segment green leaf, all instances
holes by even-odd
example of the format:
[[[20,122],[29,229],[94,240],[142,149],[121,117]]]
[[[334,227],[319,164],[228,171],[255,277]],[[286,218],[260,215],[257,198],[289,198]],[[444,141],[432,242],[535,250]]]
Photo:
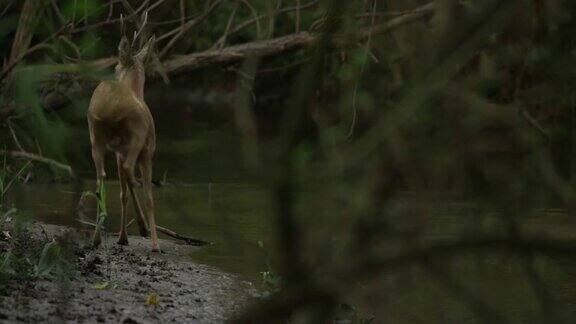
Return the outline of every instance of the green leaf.
[[[93,288],[97,290],[102,290],[106,289],[109,285],[109,283],[107,282],[100,282],[102,283],[97,283],[93,285]]]
[[[146,296],[146,305],[153,306],[155,306],[159,304],[159,295],[153,291]]]
[[[39,277],[49,274],[55,267],[58,261],[59,257],[60,250],[58,245],[55,241],[51,241],[45,245],[41,253],[40,259],[38,264],[35,270],[35,275]]]

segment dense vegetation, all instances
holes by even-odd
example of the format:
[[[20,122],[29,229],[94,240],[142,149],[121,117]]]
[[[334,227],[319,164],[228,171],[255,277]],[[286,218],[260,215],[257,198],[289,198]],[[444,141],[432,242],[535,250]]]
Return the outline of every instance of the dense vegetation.
[[[274,231],[274,263],[264,277],[272,293],[237,318],[239,322],[251,323],[290,319],[318,323],[337,318],[382,322],[505,321],[573,322],[575,294],[561,291],[570,279],[576,245],[571,218],[576,210],[576,19],[576,4],[567,0],[356,0],[263,0],[157,1],[99,0],[25,0],[0,3],[0,54],[4,60],[0,75],[0,137],[3,162],[0,177],[0,231],[5,220],[18,213],[5,194],[18,183],[55,180],[76,182],[93,178],[89,152],[71,143],[89,141],[69,130],[84,123],[88,100],[97,82],[112,77],[120,35],[118,25],[120,14],[136,29],[142,13],[148,11],[149,23],[144,33],[157,36],[156,50],[148,69],[149,95],[163,93],[188,110],[190,89],[208,89],[220,97],[230,96],[223,109],[195,114],[213,129],[226,129],[239,138],[239,163],[254,175],[250,180],[266,185]],[[179,121],[175,134],[198,124]],[[162,110],[152,107],[156,120],[162,120]]]

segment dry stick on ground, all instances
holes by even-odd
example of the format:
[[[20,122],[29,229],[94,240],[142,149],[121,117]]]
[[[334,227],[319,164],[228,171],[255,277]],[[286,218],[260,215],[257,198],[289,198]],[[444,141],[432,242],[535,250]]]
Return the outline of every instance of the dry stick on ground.
[[[184,241],[186,244],[190,245],[201,246],[210,244],[210,242],[182,235],[167,228],[157,225],[156,226],[156,227],[158,231],[174,238],[180,240]]]
[[[170,229],[163,227],[159,225],[156,225],[156,229],[160,232],[173,238],[184,242],[188,245],[197,246],[202,246],[211,244],[210,242],[199,239],[194,238],[180,234]],[[95,223],[81,219],[77,219],[78,222],[85,225],[94,227],[98,226]],[[134,223],[134,219],[131,219],[126,226],[128,228]],[[102,224],[100,229],[105,230],[104,226]]]
[[[160,232],[171,237],[185,242],[186,244],[196,246],[202,246],[206,245],[211,244],[210,242],[199,239],[194,238],[180,234],[172,230],[165,227],[163,227],[157,224],[156,229]],[[134,219],[132,219],[127,225],[128,228],[134,221]]]

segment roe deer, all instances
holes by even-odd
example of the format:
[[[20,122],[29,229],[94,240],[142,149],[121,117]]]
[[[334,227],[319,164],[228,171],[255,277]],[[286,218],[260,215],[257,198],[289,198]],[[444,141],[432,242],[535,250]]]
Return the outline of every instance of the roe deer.
[[[92,153],[97,175],[97,187],[99,192],[106,176],[104,162],[106,150],[115,152],[121,189],[120,193],[121,205],[121,226],[118,243],[124,245],[128,244],[126,229],[126,208],[128,200],[127,193],[129,189],[136,211],[140,234],[145,237],[148,233],[147,224],[150,230],[153,252],[160,252],[154,214],[154,204],[152,192],[152,160],[155,150],[155,130],[153,118],[144,100],[145,67],[155,41],[154,35],[138,50],[135,45],[146,24],[148,14],[144,12],[143,21],[139,30],[135,33],[131,44],[125,33],[123,17],[121,15],[121,39],[119,45],[119,54],[114,79],[101,82],[94,91],[90,103],[87,116],[91,143]],[[138,184],[134,173],[137,165],[141,174],[145,199],[145,211],[147,215],[148,224],[145,217],[134,188]],[[94,244],[98,246],[100,238],[97,227],[94,238]]]

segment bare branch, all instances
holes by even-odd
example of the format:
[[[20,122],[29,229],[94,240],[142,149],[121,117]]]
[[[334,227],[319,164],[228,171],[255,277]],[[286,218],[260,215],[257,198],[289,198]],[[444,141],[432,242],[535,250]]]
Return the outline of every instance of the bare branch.
[[[116,19],[110,19],[89,25],[77,28],[71,31],[71,33],[78,33],[108,25],[117,23],[121,20],[118,18]],[[135,10],[129,12],[131,13],[124,17],[127,20],[133,19],[141,13],[146,7],[147,2],[144,2]],[[148,7],[147,11],[150,12],[167,0],[159,0]],[[122,2],[122,0],[119,0],[115,2]]]
[[[3,155],[15,158],[22,158],[27,160],[39,162],[47,164],[63,170],[67,172],[71,178],[75,176],[72,168],[68,165],[59,162],[55,160],[38,155],[31,153],[23,151],[12,151],[0,150],[0,155]]]
[[[6,6],[2,11],[0,14],[0,17],[4,16],[8,11],[11,7],[14,2],[14,0],[10,0],[6,5]]]
[[[255,21],[257,28],[257,39],[260,39],[261,37],[261,33],[260,20],[262,17],[266,17],[266,15],[260,16],[258,14],[254,7],[246,0],[240,0],[241,2],[245,4],[252,13],[253,17],[254,17],[253,20]]]
[[[180,0],[180,24],[183,25],[185,24],[186,17],[186,13],[185,4],[184,0]]]
[[[160,53],[159,58],[165,57],[166,55],[175,44],[178,39],[183,36],[186,32],[200,23],[206,19],[213,11],[217,7],[224,1],[218,0],[204,10],[204,13],[197,18],[188,22],[177,29],[176,28],[177,32],[168,43]],[[164,35],[160,37],[159,36],[158,41],[164,38]]]
[[[212,48],[221,48],[225,45],[227,37],[236,14],[237,10],[239,6],[239,1],[234,8],[228,20],[224,33],[214,45]]]
[[[61,24],[65,24],[66,22],[55,0],[50,0],[51,4]]]
[[[295,11],[298,10],[300,11],[306,9],[312,8],[313,7],[319,3],[319,0],[315,0],[301,6],[290,7],[282,9],[276,12],[277,16],[279,14]],[[242,23],[233,29],[231,30],[230,35],[238,32],[246,28],[262,19],[266,17],[266,15],[260,15]]]
[[[295,31],[296,33],[300,32],[300,28],[301,22],[300,24],[301,15],[301,11],[300,0],[296,0],[297,5],[296,6],[296,14]]]
[[[265,56],[287,51],[300,47],[315,45],[319,40],[319,35],[315,33],[304,32],[294,34],[267,40],[259,41],[226,47],[220,50],[212,50],[180,56],[167,61],[164,64],[167,72],[176,74],[185,72],[212,64],[228,63],[241,60],[249,56]],[[354,35],[336,35],[332,38],[331,42],[333,46],[344,46],[355,43],[360,40],[364,40],[377,34],[388,32],[403,25],[429,17],[433,11],[433,7],[428,5],[428,10],[392,19],[388,23],[374,26],[373,28],[363,29]]]
[[[357,100],[357,96],[362,74],[363,74],[368,60],[368,53],[370,53],[372,37],[373,30],[375,22],[375,17],[374,13],[376,12],[377,8],[377,1],[374,1],[372,11],[372,16],[370,28],[368,36],[368,39],[366,43],[366,56],[362,63],[359,80],[357,82],[354,89],[352,103],[353,115],[352,120],[347,137],[349,141],[353,138],[355,129],[357,123],[358,117]]]

